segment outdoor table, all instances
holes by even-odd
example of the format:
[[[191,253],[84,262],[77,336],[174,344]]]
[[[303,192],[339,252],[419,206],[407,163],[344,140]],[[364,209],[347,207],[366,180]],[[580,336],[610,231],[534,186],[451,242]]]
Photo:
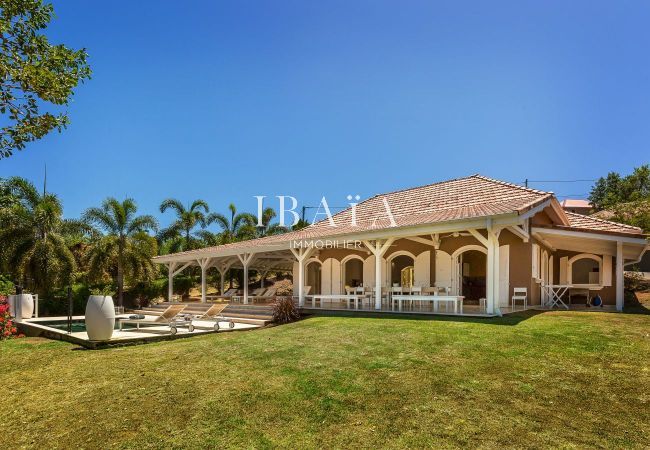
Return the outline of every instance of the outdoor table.
[[[438,311],[439,302],[452,303],[454,307],[454,313],[456,314],[460,311],[462,315],[462,301],[465,296],[449,296],[427,295],[393,295],[393,300],[398,302],[398,310],[402,312],[402,305],[403,301],[428,301],[433,303],[434,312]]]
[[[316,299],[321,301],[321,308],[324,300],[346,300],[346,305],[349,309],[350,300],[354,301],[355,309],[358,309],[358,304],[360,300],[369,296],[368,294],[320,294],[316,295],[306,296],[311,299],[312,307],[315,308]]]
[[[542,288],[545,289],[549,298],[549,308],[553,308],[555,306],[564,306],[568,311],[569,307],[562,301],[562,297],[569,289],[573,288],[573,285],[561,285],[542,285]]]

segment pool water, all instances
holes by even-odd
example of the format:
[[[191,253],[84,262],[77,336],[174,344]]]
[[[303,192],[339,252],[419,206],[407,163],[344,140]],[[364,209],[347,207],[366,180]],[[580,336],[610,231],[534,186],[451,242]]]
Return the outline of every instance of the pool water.
[[[68,332],[68,321],[48,321],[46,322],[39,322],[39,324]],[[86,326],[85,321],[77,320],[72,320],[72,332],[86,332]],[[124,324],[122,329],[135,328],[136,325]],[[117,330],[119,329],[118,321],[116,321],[114,329]]]

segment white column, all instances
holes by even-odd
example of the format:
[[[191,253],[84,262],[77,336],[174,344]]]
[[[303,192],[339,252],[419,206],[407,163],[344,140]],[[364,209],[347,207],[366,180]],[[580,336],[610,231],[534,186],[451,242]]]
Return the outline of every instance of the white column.
[[[616,262],[616,308],[619,312],[623,310],[624,302],[624,274],[623,245],[622,241],[617,241]]]
[[[204,303],[206,302],[207,286],[207,281],[206,277],[207,269],[211,260],[208,258],[197,260],[201,269],[201,302]]]
[[[298,262],[298,301],[300,307],[304,306],[305,301],[304,284],[304,274],[305,264],[306,260],[310,257],[313,252],[314,248],[307,248],[309,249],[301,248],[297,249],[293,248],[289,248],[297,260]],[[294,278],[294,283],[296,281]]]
[[[177,264],[173,263],[169,263],[168,266],[168,301],[170,302],[172,301],[173,291],[173,284],[174,270]]]
[[[298,292],[299,306],[303,307],[305,302],[304,285],[304,273],[305,265],[303,260],[299,260],[298,263]]]
[[[247,263],[244,267],[243,280],[244,284],[243,289],[244,300],[244,304],[248,304],[248,281],[249,283],[248,276],[248,267]]]
[[[243,273],[244,291],[243,296],[244,300],[244,304],[248,304],[248,271],[249,265],[255,255],[252,253],[245,253],[242,255],[237,255],[241,262],[243,266],[244,274]]]
[[[375,257],[375,310],[381,310],[382,288],[382,272],[381,268],[382,258],[390,246],[394,242],[394,238],[390,238],[386,240],[377,239],[374,244],[369,241],[363,241],[365,246],[372,252]]]
[[[499,306],[499,265],[500,261],[499,254],[499,239],[498,241],[499,232],[494,230],[493,230],[491,226],[488,229],[487,253],[486,296],[488,314],[500,314]]]
[[[381,279],[382,272],[381,268],[382,257],[379,255],[375,255],[375,287],[376,291],[375,298],[375,309],[379,310],[381,309],[382,293],[382,277]]]

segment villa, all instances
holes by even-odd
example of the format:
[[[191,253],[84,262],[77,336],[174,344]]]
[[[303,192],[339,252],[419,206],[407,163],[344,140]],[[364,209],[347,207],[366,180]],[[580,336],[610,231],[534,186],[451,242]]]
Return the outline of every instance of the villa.
[[[491,316],[511,312],[513,308],[570,307],[572,303],[585,304],[585,300],[598,296],[609,309],[622,310],[624,301],[623,284],[625,266],[638,262],[648,248],[646,237],[639,228],[565,211],[552,192],[545,192],[477,175],[377,195],[328,218],[300,230],[252,240],[155,257],[153,261],[168,266],[170,301],[173,293],[173,277],[190,265],[200,266],[202,274],[202,302],[206,301],[206,270],[215,266],[223,276],[230,267],[243,268],[246,281],[250,270],[264,273],[270,270],[293,270],[294,294],[300,307],[311,309],[342,309],[360,311],[473,314]],[[242,303],[251,303],[254,299],[244,282]]]

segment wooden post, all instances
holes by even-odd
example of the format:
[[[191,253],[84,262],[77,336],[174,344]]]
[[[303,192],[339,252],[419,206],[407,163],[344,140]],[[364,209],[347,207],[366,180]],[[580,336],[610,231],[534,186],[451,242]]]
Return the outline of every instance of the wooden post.
[[[244,300],[244,304],[248,304],[248,269],[249,265],[253,258],[255,254],[253,253],[245,253],[240,255],[237,255],[239,259],[243,266],[244,272],[243,278],[244,284],[244,291],[243,296]]]
[[[168,265],[168,301],[170,302],[172,301],[173,293],[173,284],[174,270],[176,266],[176,263],[170,262]]]
[[[211,260],[210,258],[206,258],[197,260],[201,269],[201,302],[206,304],[207,286],[207,281],[206,277],[208,268],[210,264]]]

